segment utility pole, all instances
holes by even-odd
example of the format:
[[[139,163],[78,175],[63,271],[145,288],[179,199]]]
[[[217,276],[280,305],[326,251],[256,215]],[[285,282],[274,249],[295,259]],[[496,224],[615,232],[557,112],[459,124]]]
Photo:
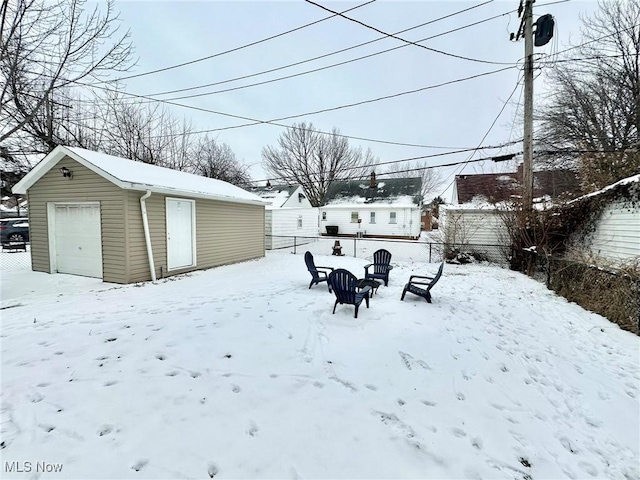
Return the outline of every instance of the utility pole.
[[[525,53],[524,76],[524,115],[523,150],[523,208],[525,212],[529,212],[532,208],[533,204],[533,45],[532,18],[533,4],[534,0],[525,0],[524,15],[524,37]]]

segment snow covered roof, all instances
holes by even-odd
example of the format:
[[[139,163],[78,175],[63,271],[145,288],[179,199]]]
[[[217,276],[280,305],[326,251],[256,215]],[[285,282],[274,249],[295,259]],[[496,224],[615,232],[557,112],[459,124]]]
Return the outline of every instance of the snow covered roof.
[[[418,207],[421,202],[421,178],[387,178],[380,180],[372,188],[368,178],[364,180],[334,181],[329,188],[323,204],[323,208],[344,208],[350,206],[369,206],[396,208],[401,207]]]
[[[39,163],[11,190],[15,193],[24,193],[46,173],[62,159],[67,156],[123,189],[144,191],[149,190],[156,193],[187,196],[234,202],[264,205],[264,201],[256,195],[224,181],[201,176],[109,155],[76,147],[58,146]]]
[[[280,208],[286,202],[299,186],[300,185],[272,185],[274,186],[256,187],[252,188],[251,192],[262,198],[271,208]]]
[[[508,201],[521,195],[522,186],[520,181],[522,177],[521,166],[517,172],[507,173],[466,174],[456,175],[454,185],[455,193],[454,197],[460,205],[471,202],[479,196],[490,202]],[[575,172],[567,169],[556,169],[533,172],[533,196],[556,198],[562,194],[573,193],[579,191],[579,183]]]
[[[569,204],[591,197],[601,194],[605,192],[616,188],[622,185],[625,185],[631,183],[635,183],[640,182],[640,173],[635,175],[625,178],[603,188],[595,192],[590,193],[574,199],[567,204]]]

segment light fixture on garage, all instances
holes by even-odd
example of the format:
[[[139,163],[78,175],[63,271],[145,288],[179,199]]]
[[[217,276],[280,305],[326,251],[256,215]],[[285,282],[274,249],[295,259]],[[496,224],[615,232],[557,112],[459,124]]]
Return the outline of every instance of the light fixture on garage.
[[[73,172],[69,169],[66,167],[64,166],[59,169],[63,177],[71,179],[73,175]]]

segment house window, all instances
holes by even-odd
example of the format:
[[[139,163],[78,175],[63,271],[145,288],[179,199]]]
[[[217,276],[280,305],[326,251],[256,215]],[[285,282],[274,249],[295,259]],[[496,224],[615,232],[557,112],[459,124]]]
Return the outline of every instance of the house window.
[[[396,224],[396,212],[392,211],[389,215],[389,223],[392,224]]]
[[[359,218],[357,210],[356,212],[351,212],[351,223],[357,223]]]
[[[303,227],[303,219],[301,215],[300,215],[297,220],[297,228],[300,229]]]
[[[322,214],[322,220],[327,220],[327,213],[323,211]]]
[[[374,211],[370,212],[370,222],[371,224],[375,224],[376,222],[376,212],[372,212]]]

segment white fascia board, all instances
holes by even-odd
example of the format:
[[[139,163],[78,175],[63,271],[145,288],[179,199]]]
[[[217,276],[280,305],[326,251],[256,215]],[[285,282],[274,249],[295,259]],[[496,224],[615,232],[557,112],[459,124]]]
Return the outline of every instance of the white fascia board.
[[[222,196],[174,189],[150,185],[129,183],[125,182],[119,182],[123,185],[117,185],[126,190],[145,191],[149,190],[153,193],[156,193],[173,196],[179,196],[191,198],[196,198],[234,203],[238,203],[261,206],[267,205],[267,202],[261,201],[248,200],[234,197]]]
[[[30,188],[55,165],[63,158],[67,156],[81,164],[92,171],[120,187],[123,188],[122,182],[106,172],[105,172],[83,158],[63,146],[58,146],[44,158],[19,182],[11,189],[13,193],[25,194],[29,188]]]

